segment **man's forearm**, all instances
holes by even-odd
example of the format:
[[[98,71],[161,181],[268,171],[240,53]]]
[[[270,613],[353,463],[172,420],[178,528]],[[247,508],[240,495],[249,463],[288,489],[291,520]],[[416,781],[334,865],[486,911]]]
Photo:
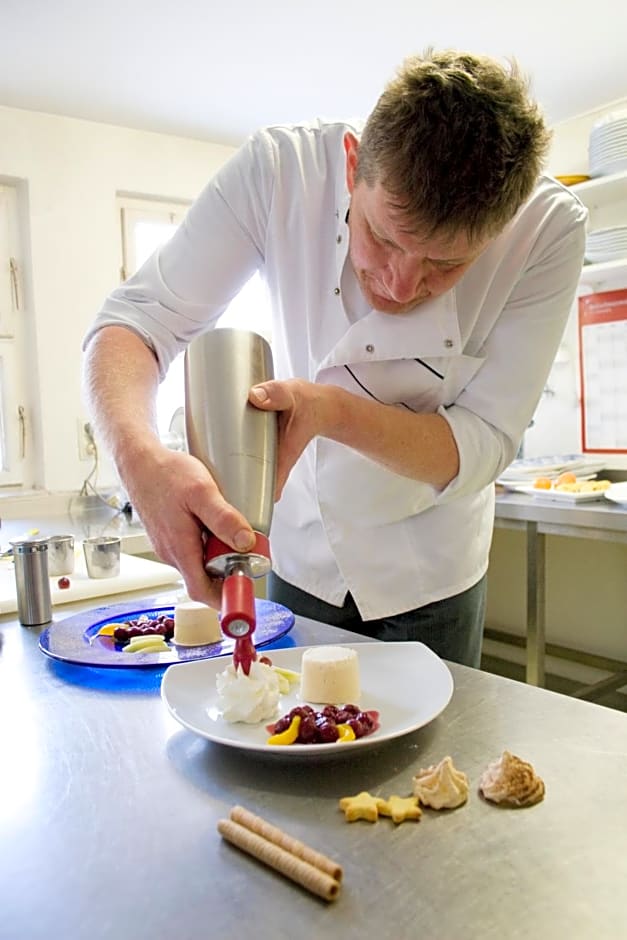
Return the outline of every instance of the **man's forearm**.
[[[106,327],[94,336],[87,349],[84,361],[84,388],[87,401],[99,433],[104,439],[119,470],[123,473],[124,465],[143,449],[152,446],[158,438],[155,404],[159,379],[157,363],[151,350],[130,330],[120,327]]]
[[[398,474],[428,483],[442,491],[459,472],[459,456],[456,443],[448,422],[439,414],[415,413],[396,407],[361,398],[334,386],[317,386],[322,392],[324,402],[322,435],[354,449]]]

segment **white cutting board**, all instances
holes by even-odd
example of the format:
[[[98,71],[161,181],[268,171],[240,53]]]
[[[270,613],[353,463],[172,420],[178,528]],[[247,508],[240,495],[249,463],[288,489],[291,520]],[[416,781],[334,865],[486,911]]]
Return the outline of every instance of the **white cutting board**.
[[[60,590],[57,585],[58,577],[50,577],[51,597],[53,607],[85,599],[114,595],[146,588],[150,588],[181,581],[181,575],[176,569],[168,565],[128,554],[122,553],[120,559],[120,574],[114,577],[99,579],[89,578],[86,571],[81,543],[75,553],[75,571],[69,576],[70,588]],[[14,567],[12,557],[0,560],[0,614],[17,611],[17,604]]]

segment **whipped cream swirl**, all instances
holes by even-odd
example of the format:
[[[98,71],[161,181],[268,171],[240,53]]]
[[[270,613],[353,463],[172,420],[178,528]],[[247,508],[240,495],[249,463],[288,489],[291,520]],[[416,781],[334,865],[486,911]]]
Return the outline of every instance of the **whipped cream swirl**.
[[[250,672],[248,676],[238,666],[237,671],[231,663],[223,672],[217,674],[216,681],[219,707],[225,720],[231,722],[257,723],[273,718],[276,713],[280,695],[279,679],[273,668],[263,663],[256,661],[251,664]]]

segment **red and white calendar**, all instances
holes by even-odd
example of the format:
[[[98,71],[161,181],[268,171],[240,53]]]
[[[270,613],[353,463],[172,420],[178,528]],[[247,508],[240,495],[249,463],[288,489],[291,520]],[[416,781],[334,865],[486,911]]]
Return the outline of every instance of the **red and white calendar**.
[[[627,289],[585,295],[579,298],[578,305],[579,360],[580,364],[582,448],[583,452],[627,453]]]

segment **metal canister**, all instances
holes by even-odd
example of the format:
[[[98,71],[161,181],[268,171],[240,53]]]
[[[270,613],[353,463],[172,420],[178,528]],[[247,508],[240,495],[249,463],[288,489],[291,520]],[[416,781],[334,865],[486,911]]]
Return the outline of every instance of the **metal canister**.
[[[254,332],[220,327],[199,336],[187,348],[185,364],[186,402],[185,413],[187,449],[210,470],[225,499],[241,512],[256,532],[268,535],[272,518],[276,469],[277,414],[256,408],[247,401],[250,387],[274,378],[271,348],[265,339]]]
[[[18,616],[21,623],[28,626],[40,625],[50,622],[52,618],[52,611],[48,563],[48,540],[43,538],[12,541],[17,598]]]

